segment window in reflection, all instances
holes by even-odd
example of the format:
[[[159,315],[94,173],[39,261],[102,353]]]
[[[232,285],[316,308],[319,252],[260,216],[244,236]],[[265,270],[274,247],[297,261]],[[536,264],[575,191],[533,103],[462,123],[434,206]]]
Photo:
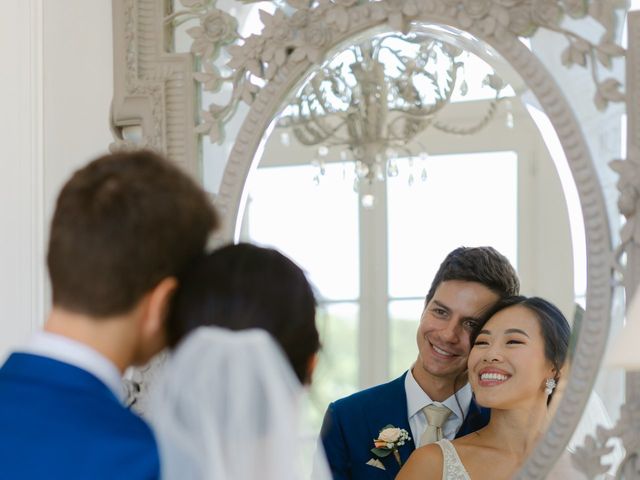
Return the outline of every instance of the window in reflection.
[[[390,343],[390,376],[394,378],[398,377],[411,366],[416,359],[418,354],[416,339],[416,334],[420,318],[424,304],[424,298],[419,299],[405,300],[390,300],[388,311],[389,315]]]
[[[426,183],[417,183],[410,187],[402,175],[388,180],[387,189],[389,272],[389,293],[392,298],[424,297],[440,263],[450,251],[459,246],[472,246],[491,245],[507,257],[514,267],[518,269],[517,249],[518,237],[518,178],[517,157],[514,151],[431,156],[422,162],[428,177]],[[400,171],[410,175],[409,159],[398,161]]]
[[[312,386],[309,393],[311,402],[308,413],[311,425],[316,425],[319,432],[325,408],[330,402],[351,394],[358,389],[358,364],[357,360],[359,312],[358,303],[325,303],[318,308],[317,322],[320,333],[322,348],[320,352],[318,364],[314,373]]]
[[[459,246],[492,245],[502,252],[517,266],[518,220],[518,159],[514,151],[433,156],[421,161],[420,166],[427,170],[427,181],[407,182],[412,169],[411,159],[398,159],[401,175],[386,182],[372,204],[365,207],[352,186],[354,180],[343,163],[329,163],[319,186],[313,186],[315,170],[310,164],[258,168],[248,184],[249,200],[243,223],[243,239],[279,249],[303,267],[317,290],[319,303],[318,321],[323,347],[310,394],[312,400],[309,415],[318,429],[327,403],[376,382],[377,378],[366,372],[375,372],[382,381],[399,375],[411,365],[417,354],[415,336],[426,292],[439,264],[449,251]],[[375,338],[376,332],[385,332],[380,345]],[[369,265],[361,265],[359,257],[362,253]]]
[[[313,188],[314,167],[306,165],[260,168],[251,176],[248,187],[249,201],[244,221],[245,229],[243,236],[253,242],[275,247],[295,260],[306,272],[309,279],[317,289],[321,301],[357,301],[359,294],[359,278],[358,210],[357,195],[348,183],[342,180],[342,166],[338,164],[326,165],[327,175],[323,180],[322,188]]]

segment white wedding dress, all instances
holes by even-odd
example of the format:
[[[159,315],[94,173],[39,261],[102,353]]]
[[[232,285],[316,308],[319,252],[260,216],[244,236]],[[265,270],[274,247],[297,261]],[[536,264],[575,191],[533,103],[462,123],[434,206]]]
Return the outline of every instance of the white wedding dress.
[[[584,443],[586,435],[595,435],[599,426],[610,428],[611,422],[604,406],[598,395],[592,391],[582,418],[565,450],[546,477],[547,480],[571,480],[585,478],[573,465],[570,458],[576,447]],[[444,439],[437,442],[443,452],[444,463],[442,479],[469,480],[470,478],[453,445],[449,440]],[[606,463],[617,467],[624,456],[624,453],[619,443],[614,443],[612,452],[601,460]],[[616,469],[612,467],[610,473],[597,476],[598,480],[605,480],[613,478]]]
[[[435,442],[441,449],[443,454],[443,467],[442,480],[470,480],[470,477],[461,461],[453,444],[447,439],[443,439]]]
[[[150,394],[148,417],[156,433],[160,449],[162,473],[162,479],[225,480],[298,480],[309,477],[303,473],[303,465],[312,463],[311,459],[302,458],[304,453],[300,439],[299,410],[302,388],[280,346],[264,331],[255,329],[235,332],[215,327],[201,327],[190,334],[178,347],[164,365]],[[331,478],[322,450],[316,448],[314,479],[327,480]]]

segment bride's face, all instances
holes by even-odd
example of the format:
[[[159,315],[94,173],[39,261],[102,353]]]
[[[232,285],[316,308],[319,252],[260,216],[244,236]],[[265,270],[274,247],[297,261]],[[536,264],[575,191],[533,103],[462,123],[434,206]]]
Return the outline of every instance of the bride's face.
[[[554,376],[551,362],[546,359],[544,341],[538,320],[535,314],[525,307],[517,305],[500,311],[489,320],[482,329],[471,350],[468,361],[470,383],[479,404],[489,408],[510,409],[530,406],[532,402],[547,402],[544,390],[546,379]]]

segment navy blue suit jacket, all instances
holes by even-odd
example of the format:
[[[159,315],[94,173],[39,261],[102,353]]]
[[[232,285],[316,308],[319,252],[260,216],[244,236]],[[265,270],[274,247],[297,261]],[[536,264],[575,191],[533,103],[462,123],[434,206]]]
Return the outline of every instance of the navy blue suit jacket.
[[[120,478],[130,480],[159,478],[159,460],[157,446],[150,428],[138,417],[123,406],[105,384],[85,370],[45,357],[24,353],[13,353],[0,370],[0,477],[10,479],[34,479],[95,480]]]
[[[405,386],[405,374],[391,382],[359,392],[330,404],[324,418],[321,437],[334,480],[387,480],[395,478],[400,467],[392,454],[381,460],[386,470],[367,465],[368,460],[376,458],[370,451],[373,447],[373,441],[378,435],[380,430],[389,424],[404,429],[410,433]],[[460,437],[486,426],[489,419],[489,409],[480,408],[472,399],[467,416],[456,437]],[[398,449],[403,465],[415,448],[413,439]]]

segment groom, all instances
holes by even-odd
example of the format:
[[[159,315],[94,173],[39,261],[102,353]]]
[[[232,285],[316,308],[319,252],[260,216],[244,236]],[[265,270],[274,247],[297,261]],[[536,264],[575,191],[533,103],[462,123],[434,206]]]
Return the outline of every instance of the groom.
[[[396,380],[357,393],[330,404],[324,418],[321,436],[334,480],[357,480],[394,479],[400,467],[395,453],[380,457],[371,452],[382,429],[389,425],[405,430],[411,438],[398,448],[397,453],[403,464],[415,448],[444,437],[451,439],[476,431],[488,423],[489,412],[475,404],[466,376],[467,360],[470,349],[470,334],[482,325],[484,312],[501,298],[517,294],[519,289],[517,274],[506,258],[491,247],[466,248],[461,246],[447,256],[437,272],[427,295],[417,334],[418,357],[412,368]],[[397,435],[397,430],[389,430],[381,436],[393,441]]]
[[[216,213],[202,190],[175,166],[151,152],[109,154],[78,170],[64,186],[58,198],[51,226],[47,259],[52,291],[53,306],[44,326],[25,347],[12,354],[0,370],[0,478],[92,480],[113,478],[151,480],[159,477],[158,450],[150,428],[122,405],[121,375],[127,367],[145,363],[165,345],[164,321],[168,302],[177,284],[176,278],[185,267],[203,252],[209,234],[217,223]]]

